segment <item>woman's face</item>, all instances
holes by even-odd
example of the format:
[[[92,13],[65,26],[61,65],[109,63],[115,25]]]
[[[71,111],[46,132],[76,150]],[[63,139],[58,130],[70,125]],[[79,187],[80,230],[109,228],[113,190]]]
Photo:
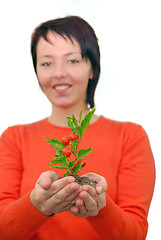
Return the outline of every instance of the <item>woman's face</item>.
[[[82,107],[86,106],[86,98],[88,82],[93,77],[93,73],[91,64],[89,60],[82,58],[81,49],[79,44],[73,37],[71,41],[68,37],[63,38],[63,37],[53,32],[49,32],[47,37],[49,41],[46,41],[41,37],[37,45],[37,76],[44,93],[52,104],[58,107],[63,108],[73,107],[78,105]]]

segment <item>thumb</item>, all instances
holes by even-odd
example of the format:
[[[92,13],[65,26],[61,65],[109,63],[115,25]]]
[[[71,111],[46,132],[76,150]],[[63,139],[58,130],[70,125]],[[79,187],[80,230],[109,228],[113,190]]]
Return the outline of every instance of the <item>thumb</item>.
[[[43,172],[40,176],[37,182],[44,190],[48,190],[51,186],[52,182],[56,181],[59,177],[55,172],[51,171],[46,171],[48,172]]]

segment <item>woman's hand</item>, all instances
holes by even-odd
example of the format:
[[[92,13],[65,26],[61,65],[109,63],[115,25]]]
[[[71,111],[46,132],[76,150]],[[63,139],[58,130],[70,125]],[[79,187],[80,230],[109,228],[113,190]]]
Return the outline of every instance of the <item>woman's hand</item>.
[[[96,216],[100,210],[106,206],[106,198],[105,193],[107,189],[107,183],[104,177],[101,176],[93,173],[90,173],[83,175],[86,176],[97,181],[97,183],[96,188],[90,187],[92,186],[86,185],[82,186],[82,189],[80,193],[79,194],[79,198],[77,198],[76,202],[76,206],[70,208],[70,212],[71,214],[76,216],[83,217]]]
[[[75,178],[71,176],[59,179],[59,177],[55,172],[51,171],[47,171],[47,172],[42,173],[36,183],[35,188],[31,193],[30,198],[32,203],[39,212],[46,216],[50,216],[55,213],[59,213],[64,211],[68,211],[70,208],[72,203],[75,203],[76,199],[79,195],[80,192],[82,188],[75,182]]]

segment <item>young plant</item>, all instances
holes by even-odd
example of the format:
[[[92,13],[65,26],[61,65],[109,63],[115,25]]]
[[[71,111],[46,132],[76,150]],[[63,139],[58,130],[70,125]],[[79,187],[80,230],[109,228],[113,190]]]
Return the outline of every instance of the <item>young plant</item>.
[[[87,149],[82,149],[78,151],[78,147],[83,135],[85,132],[88,126],[95,111],[95,109],[93,109],[87,114],[83,120],[82,119],[82,114],[83,110],[82,109],[79,115],[79,120],[77,120],[73,113],[72,117],[66,116],[67,122],[68,122],[68,126],[72,131],[70,135],[62,138],[61,141],[55,138],[51,139],[46,137],[45,140],[47,140],[50,145],[57,150],[53,153],[55,156],[53,161],[49,163],[51,169],[52,168],[63,169],[67,169],[63,176],[71,175],[75,177],[76,179],[77,174],[81,169],[83,167],[86,165],[86,161],[84,158],[91,152],[93,148],[92,147]],[[74,160],[70,161],[70,158],[72,154],[74,156]]]

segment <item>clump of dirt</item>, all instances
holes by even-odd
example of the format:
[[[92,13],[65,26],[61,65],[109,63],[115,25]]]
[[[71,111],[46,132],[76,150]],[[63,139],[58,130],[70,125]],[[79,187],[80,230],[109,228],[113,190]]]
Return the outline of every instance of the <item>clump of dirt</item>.
[[[82,176],[80,176],[76,175],[75,179],[75,183],[76,181],[79,185],[83,186],[84,185],[89,185],[95,188],[97,183],[98,182],[88,177]],[[62,177],[57,178],[60,179],[64,177]],[[72,174],[71,176],[73,176]]]
[[[83,186],[84,185],[89,185],[95,188],[97,183],[98,182],[94,180],[84,176],[85,177],[81,176],[83,177],[76,176],[76,178],[75,183],[76,181],[79,185]]]
[[[75,183],[76,181],[79,185],[83,186],[84,185],[89,185],[95,188],[97,183],[98,182],[88,177],[82,176],[78,176],[78,174],[75,178]],[[62,177],[57,178],[60,179],[64,177]],[[71,176],[73,176],[72,174]]]

